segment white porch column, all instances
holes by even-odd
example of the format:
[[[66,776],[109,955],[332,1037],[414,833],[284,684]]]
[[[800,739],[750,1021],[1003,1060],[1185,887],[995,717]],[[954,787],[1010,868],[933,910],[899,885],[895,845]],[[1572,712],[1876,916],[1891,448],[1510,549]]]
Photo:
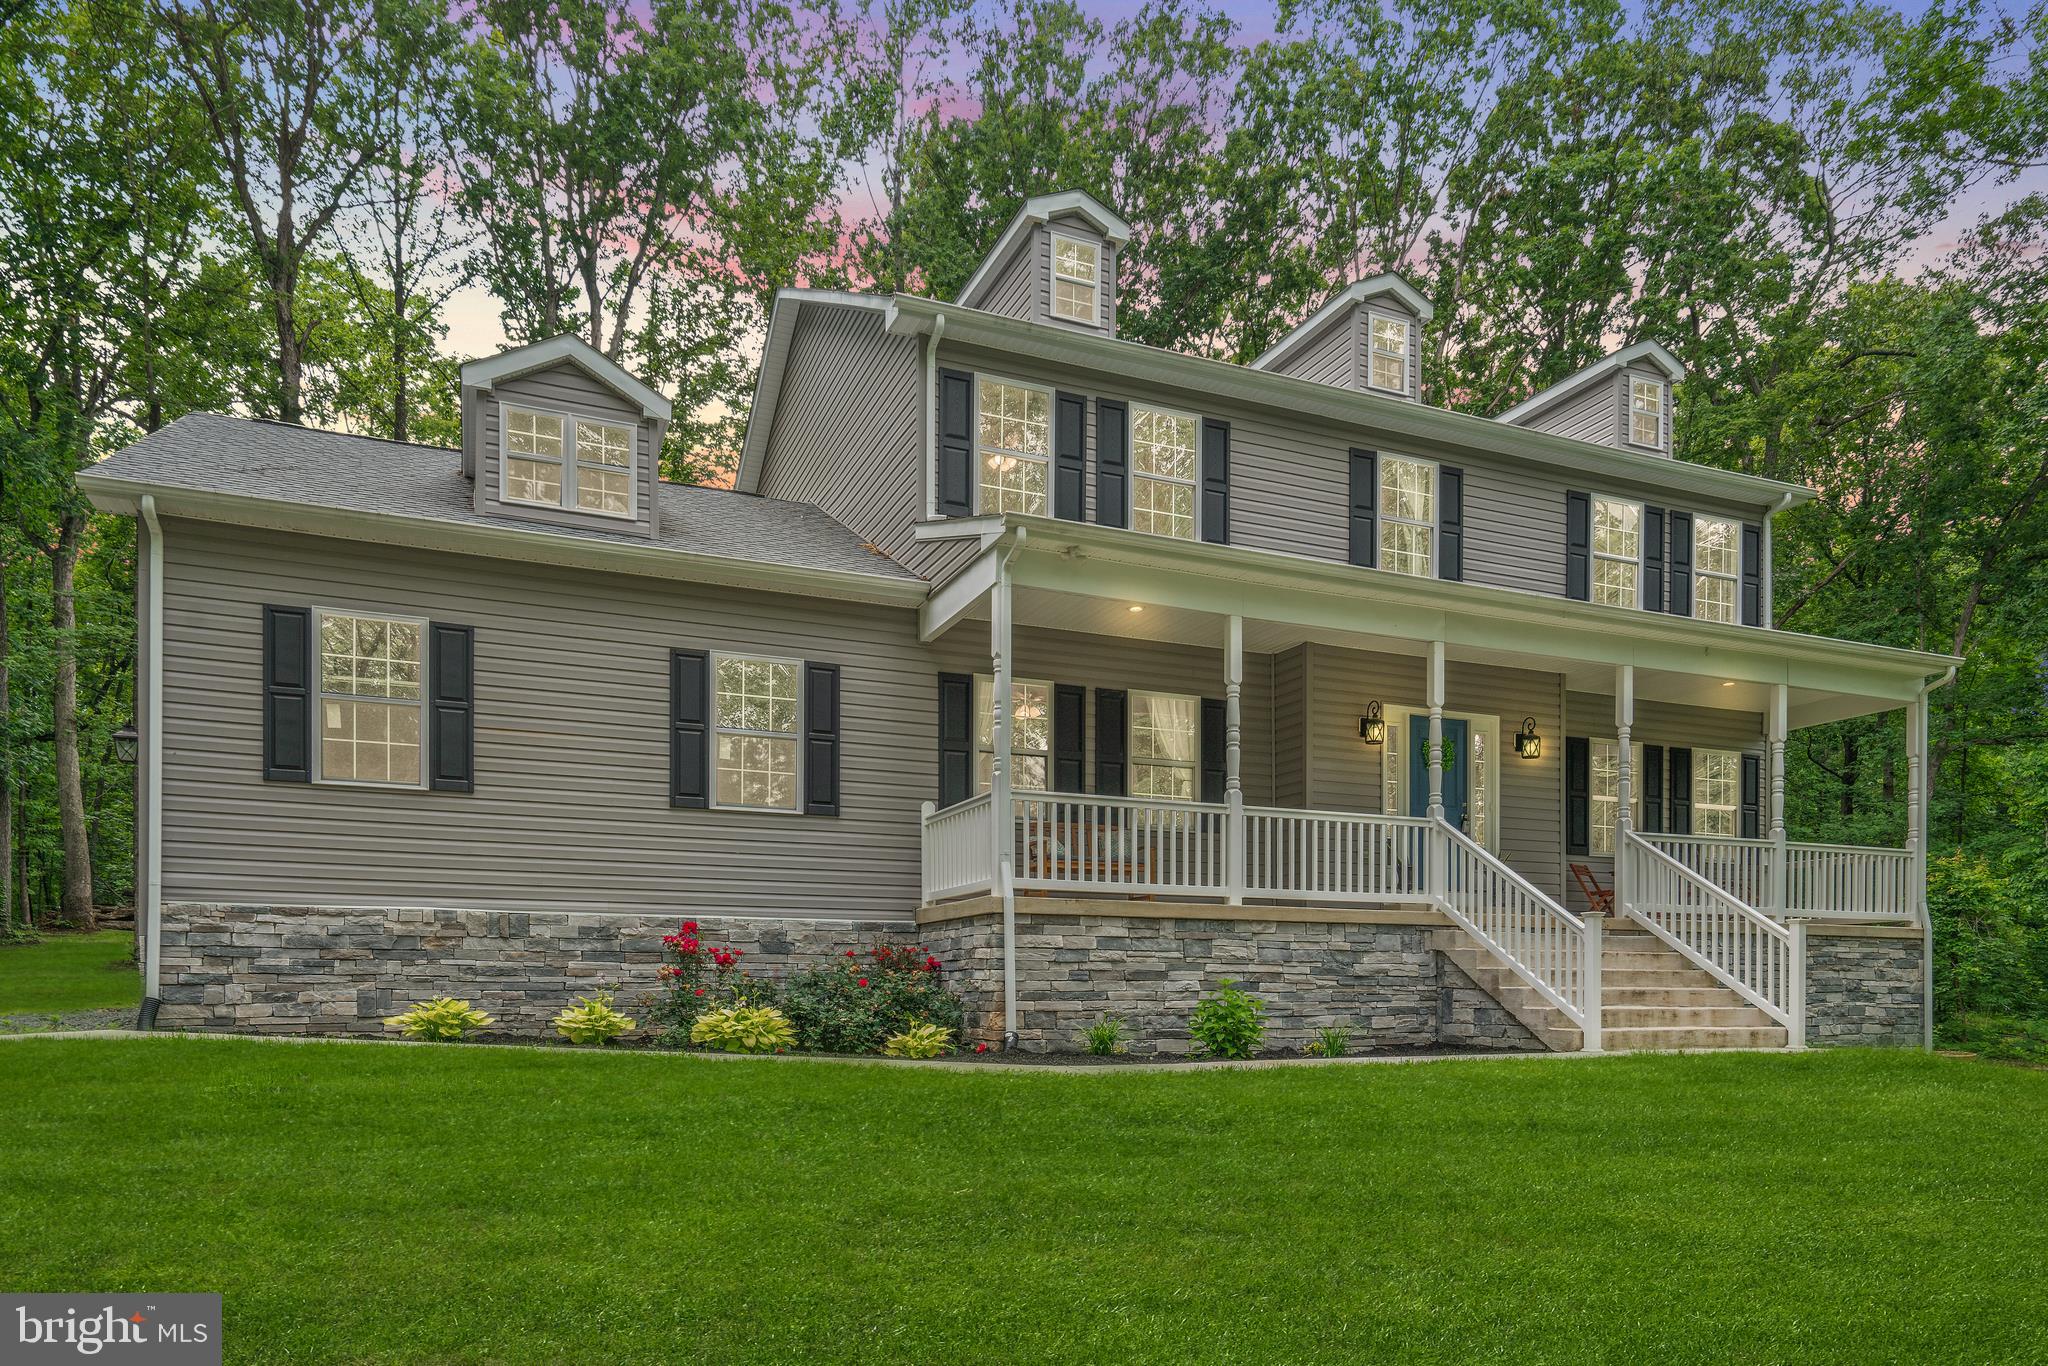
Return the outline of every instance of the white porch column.
[[[1769,780],[1769,837],[1771,844],[1769,875],[1770,882],[1764,910],[1782,915],[1788,905],[1787,866],[1787,834],[1785,822],[1785,756],[1788,730],[1789,688],[1784,683],[1773,686],[1770,712],[1767,719]]]
[[[1623,878],[1627,838],[1633,827],[1631,811],[1634,781],[1631,738],[1634,712],[1634,668],[1630,664],[1617,667],[1615,691],[1615,717],[1618,751],[1617,802],[1613,880],[1616,913],[1625,913],[1627,906]]]
[[[1431,641],[1427,665],[1426,698],[1428,709],[1428,752],[1426,756],[1429,789],[1427,812],[1432,819],[1442,819],[1446,813],[1443,798],[1443,710],[1445,698],[1445,646],[1442,640]]]
[[[1008,563],[1003,565],[991,590],[992,740],[990,793],[993,868],[996,894],[1001,898],[1003,934],[1003,984],[1005,1047],[1014,1043],[1018,1027],[1016,984],[1014,857],[1015,826],[1011,798],[1011,730],[1014,663],[1012,655],[1012,587]]]
[[[1905,847],[1908,855],[1908,900],[1916,913],[1922,930],[1923,1005],[1922,1022],[1923,1048],[1933,1049],[1933,970],[1932,929],[1926,903],[1928,814],[1927,767],[1928,733],[1928,690],[1923,689],[1906,707],[1906,736],[1908,760],[1908,809]]]
[[[1242,904],[1245,883],[1246,825],[1241,778],[1241,699],[1243,675],[1243,618],[1237,614],[1228,618],[1224,656],[1225,678],[1225,776],[1226,785],[1225,872],[1228,905]]]

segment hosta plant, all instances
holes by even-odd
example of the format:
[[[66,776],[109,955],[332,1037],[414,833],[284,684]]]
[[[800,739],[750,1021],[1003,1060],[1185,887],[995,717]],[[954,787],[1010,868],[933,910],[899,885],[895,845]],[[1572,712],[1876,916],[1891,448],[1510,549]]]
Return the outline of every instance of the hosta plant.
[[[430,1041],[458,1041],[489,1027],[494,1021],[492,1016],[473,1008],[467,1000],[444,997],[417,1002],[408,1010],[385,1020],[386,1027],[402,1032],[407,1038]]]
[[[558,1032],[573,1043],[602,1045],[634,1028],[635,1021],[613,1008],[614,993],[606,990],[578,999],[558,1013],[553,1022]]]
[[[700,1014],[691,1030],[690,1042],[713,1050],[733,1053],[756,1054],[786,1051],[795,1045],[796,1037],[789,1019],[773,1006],[741,1004],[713,1008]]]
[[[1190,1020],[1189,1030],[1200,1055],[1222,1059],[1249,1059],[1264,1039],[1264,1003],[1236,987],[1232,981],[1226,979],[1220,982],[1216,993],[1199,1001]]]
[[[951,1050],[953,1034],[952,1029],[926,1022],[919,1022],[887,1039],[882,1050],[887,1056],[916,1059],[929,1059]]]

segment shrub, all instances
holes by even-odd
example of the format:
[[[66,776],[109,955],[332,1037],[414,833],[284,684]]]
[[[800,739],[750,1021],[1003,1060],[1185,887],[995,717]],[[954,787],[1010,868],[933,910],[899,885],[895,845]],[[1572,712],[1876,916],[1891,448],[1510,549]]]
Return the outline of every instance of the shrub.
[[[1124,1035],[1124,1022],[1116,1017],[1106,1015],[1080,1032],[1079,1039],[1088,1054],[1103,1057],[1121,1055],[1128,1051]]]
[[[1256,998],[1238,989],[1230,979],[1220,981],[1216,994],[1199,1001],[1190,1019],[1189,1030],[1198,1047],[1198,1055],[1226,1059],[1251,1058],[1264,1037],[1264,1004]]]
[[[635,1027],[635,1022],[613,1008],[614,993],[607,989],[577,1000],[558,1014],[553,1021],[558,1033],[578,1044],[603,1044]]]
[[[887,1040],[922,1022],[940,1026],[956,1038],[964,1027],[964,1010],[959,998],[943,988],[939,960],[921,948],[883,944],[862,953],[850,949],[835,962],[795,974],[782,991],[782,1004],[796,1032],[798,1045],[805,1050],[838,1053],[872,1053],[881,1050]]]
[[[701,1014],[690,1031],[691,1042],[722,1052],[754,1054],[786,1051],[795,1044],[795,1035],[788,1018],[774,1006],[741,1004],[714,1008]]]
[[[1327,1028],[1319,1031],[1316,1038],[1307,1045],[1305,1051],[1308,1056],[1328,1058],[1343,1057],[1349,1052],[1350,1031],[1340,1028]]]
[[[883,1052],[890,1057],[920,1059],[929,1059],[951,1050],[953,1034],[951,1029],[926,1022],[919,1022],[908,1029],[890,1037],[884,1043]]]
[[[697,1019],[708,1011],[746,1003],[773,1004],[773,983],[746,975],[742,968],[743,949],[706,944],[700,936],[698,921],[688,920],[661,941],[670,961],[656,970],[661,992],[646,1004],[649,1021],[659,1031],[658,1042],[676,1047],[690,1038]]]
[[[494,1022],[491,1016],[470,1006],[467,1000],[444,997],[415,1003],[408,1011],[384,1020],[387,1028],[399,1030],[408,1038],[431,1041],[457,1041],[486,1028]]]

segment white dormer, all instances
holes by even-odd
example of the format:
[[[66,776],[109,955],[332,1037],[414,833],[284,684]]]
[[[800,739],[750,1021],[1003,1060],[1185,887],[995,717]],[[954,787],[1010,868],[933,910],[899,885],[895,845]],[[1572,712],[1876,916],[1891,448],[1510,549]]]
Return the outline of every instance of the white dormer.
[[[652,537],[658,526],[657,488],[661,445],[672,411],[669,401],[579,338],[563,335],[465,364],[461,370],[463,473],[474,481],[474,506],[478,512],[526,520],[595,527]]]
[[[1433,318],[1433,310],[1424,296],[1399,275],[1388,273],[1355,283],[1342,290],[1250,364],[1254,368],[1394,398],[1419,400],[1420,329]]]
[[[1124,221],[1085,192],[1071,191],[1027,199],[956,300],[958,304],[1021,319],[1115,334],[1117,256],[1132,231]]]
[[[1684,367],[1665,347],[1647,340],[1619,350],[1498,415],[1501,422],[1614,447],[1668,457],[1671,453],[1672,387],[1684,378]]]

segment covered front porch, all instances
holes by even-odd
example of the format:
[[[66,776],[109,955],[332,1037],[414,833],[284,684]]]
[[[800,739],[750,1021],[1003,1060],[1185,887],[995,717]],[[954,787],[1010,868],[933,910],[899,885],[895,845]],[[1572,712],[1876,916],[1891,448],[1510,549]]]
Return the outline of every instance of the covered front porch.
[[[1147,541],[1083,526],[1016,518],[992,525],[980,554],[931,598],[924,636],[972,675],[973,783],[924,813],[923,894],[928,909],[979,897],[1003,907],[1006,944],[1037,898],[1134,900],[1187,907],[1406,912],[1462,930],[1505,973],[1599,1047],[1603,920],[1612,913],[1672,949],[1801,1040],[1809,925],[1923,927],[1925,692],[1948,660],[1748,628],[1724,627],[1213,547]],[[1908,711],[1909,813],[1901,848],[1858,848],[1794,841],[1784,823],[1785,737],[1801,725],[1894,708]]]

